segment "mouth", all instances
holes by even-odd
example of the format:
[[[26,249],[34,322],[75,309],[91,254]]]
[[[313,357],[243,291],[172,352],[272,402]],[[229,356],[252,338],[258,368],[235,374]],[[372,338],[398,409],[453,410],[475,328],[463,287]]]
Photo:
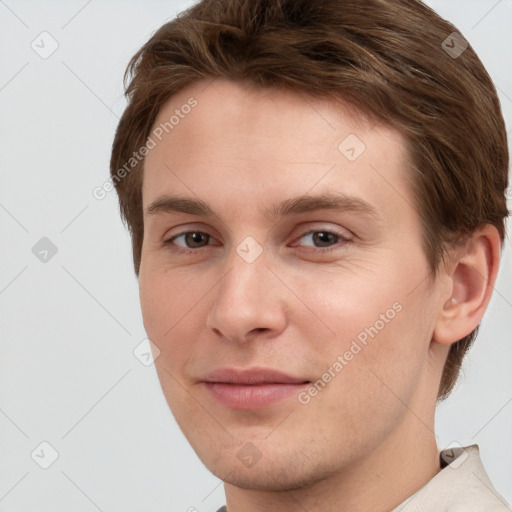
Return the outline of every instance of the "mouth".
[[[209,373],[202,379],[201,383],[216,401],[232,409],[261,409],[277,403],[298,393],[311,382],[305,378],[291,376],[274,369],[257,367],[246,369],[222,368]]]

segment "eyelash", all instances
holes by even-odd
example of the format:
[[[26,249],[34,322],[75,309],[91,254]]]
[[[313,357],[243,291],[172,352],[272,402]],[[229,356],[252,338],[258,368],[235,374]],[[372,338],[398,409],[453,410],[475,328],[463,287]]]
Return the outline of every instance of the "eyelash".
[[[351,240],[334,231],[315,229],[306,232],[299,236],[299,240],[304,237],[313,233],[323,233],[332,234],[340,240],[334,246],[321,248],[308,247],[305,252],[316,253],[325,253],[340,249],[341,247],[339,244],[345,245],[351,242]],[[164,245],[167,246],[172,247],[172,251],[181,254],[190,255],[208,246],[201,247],[194,249],[185,249],[179,246],[173,244],[174,240],[184,235],[192,233],[198,233],[210,236],[208,233],[196,230],[191,230],[189,231],[185,231],[172,236],[170,239],[164,241]]]

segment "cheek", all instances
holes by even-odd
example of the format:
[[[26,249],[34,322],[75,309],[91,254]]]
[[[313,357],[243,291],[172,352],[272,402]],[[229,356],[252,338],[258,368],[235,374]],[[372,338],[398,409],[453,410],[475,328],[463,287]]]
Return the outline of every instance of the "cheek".
[[[139,277],[139,295],[144,325],[147,333],[158,339],[168,338],[179,326],[181,322],[186,321],[187,316],[193,314],[194,308],[201,299],[201,290],[197,280],[186,278],[181,278],[178,272],[171,273],[167,271],[157,271],[152,269],[150,264],[142,265]]]
[[[156,272],[151,272],[141,266],[141,271],[139,275],[139,294],[144,327],[148,337],[158,348],[160,352],[154,363],[161,386],[169,406],[174,415],[187,414],[187,397],[183,390],[183,380],[182,370],[189,355],[190,345],[190,336],[181,335],[180,331],[187,319],[187,313],[190,309],[187,298],[190,293],[182,287],[176,287],[175,282]],[[181,291],[175,294],[175,288]]]
[[[335,328],[337,335],[335,342],[324,348],[322,374],[318,373],[317,390],[306,409],[307,415],[317,421],[318,435],[339,440],[341,450],[346,439],[350,439],[354,446],[361,448],[380,442],[408,411],[406,404],[410,404],[421,381],[427,355],[426,345],[421,338],[423,327],[418,325],[415,308],[409,304],[402,304],[402,309],[388,313],[390,318],[387,324],[378,317],[380,313],[386,314],[387,308],[368,303],[363,316],[360,307],[348,308],[344,315],[340,313]],[[385,299],[383,305],[388,305]]]
[[[424,360],[428,357],[429,337],[429,301],[422,286],[411,292],[417,285],[416,277],[423,269],[411,269],[404,265],[380,265],[374,263],[373,268],[366,273],[352,274],[345,273],[327,282],[322,279],[303,282],[303,290],[307,290],[308,304],[322,322],[315,321],[316,331],[327,334],[322,340],[321,360],[324,372],[338,363],[331,372],[338,370],[345,375],[345,385],[354,386],[356,396],[360,395],[356,383],[364,383],[364,387],[385,388],[385,383],[396,387],[398,392],[407,394],[411,383],[418,378]],[[315,339],[313,327],[311,322],[309,338]],[[295,321],[305,323],[297,317]]]
[[[403,310],[401,294],[397,285],[392,282],[391,271],[373,263],[373,265],[366,264],[366,272],[359,266],[359,272],[350,272],[343,269],[334,269],[336,272],[318,272],[295,277],[294,288],[298,290],[310,312],[306,312],[298,307],[292,310],[296,316],[290,320],[304,327],[306,322],[326,336],[330,343],[334,344],[336,349],[348,349],[351,341],[356,340],[363,344],[389,330],[389,326],[397,321]],[[378,276],[387,274],[387,281],[384,285]]]
[[[169,297],[165,293],[161,283],[150,274],[141,269],[139,276],[139,295],[143,320],[144,325],[147,335],[152,341],[156,343],[158,338],[160,338],[165,331],[164,319],[166,319],[165,311],[171,309],[168,307]],[[167,325],[168,330],[171,324]]]
[[[184,379],[183,370],[191,359],[196,357],[201,348],[195,340],[199,340],[201,331],[204,330],[205,314],[204,308],[205,294],[212,285],[204,285],[204,279],[191,279],[190,275],[185,276],[174,268],[172,273],[168,271],[151,271],[148,265],[145,269],[141,265],[141,271],[139,277],[139,293],[144,327],[148,337],[160,350],[160,355],[155,362],[155,364],[165,389],[172,387],[173,380],[165,371],[169,373],[180,381]]]

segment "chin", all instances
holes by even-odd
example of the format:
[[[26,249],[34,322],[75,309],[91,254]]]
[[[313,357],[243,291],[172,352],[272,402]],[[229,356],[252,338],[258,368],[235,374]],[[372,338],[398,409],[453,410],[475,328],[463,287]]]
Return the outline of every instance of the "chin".
[[[226,483],[243,489],[274,492],[304,488],[309,486],[316,482],[318,478],[311,475],[305,475],[303,468],[300,475],[291,471],[290,463],[285,461],[277,468],[261,461],[257,466],[249,468],[241,466],[239,461],[236,458],[231,464],[224,462],[218,467],[207,467],[211,473]]]
[[[244,489],[267,491],[281,491],[308,488],[329,475],[330,471],[316,460],[312,463],[311,457],[306,455],[302,452],[294,450],[289,454],[284,448],[279,451],[279,446],[269,443],[265,446],[258,448],[249,441],[240,448],[232,443],[229,447],[217,447],[216,451],[212,451],[213,445],[203,446],[204,451],[196,450],[197,454],[207,469],[218,478],[226,483]]]

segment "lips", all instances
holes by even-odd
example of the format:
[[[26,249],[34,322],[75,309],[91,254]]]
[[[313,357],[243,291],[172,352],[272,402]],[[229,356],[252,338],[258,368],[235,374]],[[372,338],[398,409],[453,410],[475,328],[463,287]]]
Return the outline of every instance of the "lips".
[[[244,369],[226,368],[222,368],[214,371],[206,375],[202,381],[209,382],[246,385],[277,384],[299,384],[308,383],[309,381],[303,378],[290,376],[274,369],[268,368],[261,368],[256,368]]]
[[[262,409],[295,395],[311,382],[301,377],[294,377],[283,373],[277,370],[268,368],[253,368],[247,369],[221,368],[208,374],[202,379],[202,383],[211,397],[223,405],[233,409]]]

